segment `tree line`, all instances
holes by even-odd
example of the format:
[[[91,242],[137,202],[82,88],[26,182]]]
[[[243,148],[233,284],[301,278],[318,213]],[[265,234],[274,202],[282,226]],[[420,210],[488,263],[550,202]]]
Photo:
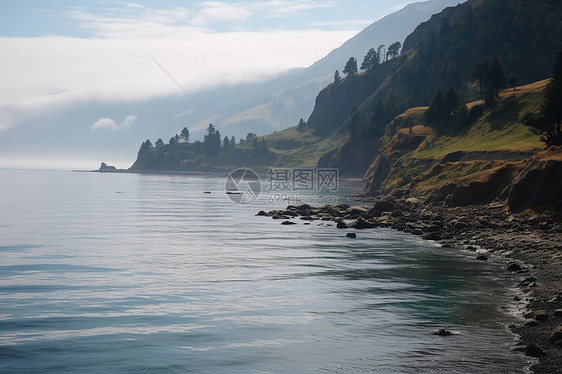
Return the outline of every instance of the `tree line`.
[[[530,127],[532,131],[540,136],[540,140],[548,146],[557,146],[562,145],[562,48],[556,55],[551,80],[545,88],[539,110],[535,112],[526,112],[521,119],[522,124]],[[484,112],[482,105],[475,105],[469,110],[459,103],[458,95],[452,86],[446,91],[438,90],[425,114],[425,119],[428,124],[437,130],[442,132],[453,131],[473,124]],[[514,89],[518,81],[517,75],[512,73],[507,77],[500,61],[496,56],[491,59],[486,58],[476,64],[473,73],[473,77],[479,88],[480,98],[484,100],[485,108],[491,108],[496,104],[501,90],[510,87]]]
[[[209,124],[203,141],[197,140],[190,143],[190,131],[185,126],[180,133],[172,136],[166,145],[160,138],[153,145],[149,138],[141,144],[135,164],[144,169],[170,169],[168,170],[207,168],[230,161],[247,161],[254,164],[271,158],[272,154],[264,138],[259,139],[255,133],[248,133],[245,139],[240,139],[238,143],[234,136],[226,136],[222,137],[220,132],[213,124]]]
[[[385,52],[385,45],[379,45],[377,49],[371,48],[366,54],[360,67],[361,70],[366,71],[372,71],[376,69],[385,62],[398,56],[402,47],[401,43],[397,41],[389,46]],[[358,60],[354,57],[350,57],[346,63],[342,72],[346,77],[354,75],[358,73]],[[336,70],[334,74],[334,82],[338,82],[342,79],[339,70]]]

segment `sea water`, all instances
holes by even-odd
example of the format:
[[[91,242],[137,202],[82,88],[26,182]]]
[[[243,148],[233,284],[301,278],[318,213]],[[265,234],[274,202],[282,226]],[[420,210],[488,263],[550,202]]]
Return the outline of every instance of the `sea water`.
[[[255,216],[257,211],[282,207],[282,201],[273,207],[264,195],[250,205],[234,204],[224,192],[225,178],[216,176],[79,173],[64,171],[0,170],[0,373],[476,373],[524,373],[528,359],[508,349],[515,339],[506,326],[517,318],[501,308],[513,297],[515,281],[499,261],[477,262],[472,254],[444,248],[410,235],[388,229],[359,230],[357,239],[345,238],[345,232],[323,222],[285,226],[270,218]],[[444,337],[431,334],[437,327],[449,329],[454,335]]]

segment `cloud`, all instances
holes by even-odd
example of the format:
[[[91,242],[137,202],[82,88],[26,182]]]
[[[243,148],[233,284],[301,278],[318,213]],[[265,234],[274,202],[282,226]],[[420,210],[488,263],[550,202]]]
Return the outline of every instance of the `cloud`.
[[[102,118],[94,123],[91,127],[91,131],[94,132],[105,129],[112,131],[123,129],[125,129],[133,125],[136,120],[137,116],[135,115],[129,115],[118,125],[113,119],[109,118]]]
[[[252,11],[246,6],[239,3],[213,2],[205,2],[202,4],[202,8],[197,18],[196,24],[206,24],[211,21],[220,21],[245,20],[251,18],[253,15]]]
[[[202,2],[192,9],[181,7],[169,9],[154,9],[139,4],[129,3],[119,8],[104,8],[101,12],[95,13],[88,11],[83,8],[75,8],[63,13],[67,18],[78,21],[83,29],[89,30],[94,37],[112,38],[157,37],[180,35],[195,31],[213,31],[212,24],[228,22],[243,22],[251,19],[280,18],[293,17],[308,10],[337,6],[333,1],[297,0],[270,0],[268,1],[249,1],[235,2],[213,1]],[[234,30],[241,25],[234,25]]]
[[[185,8],[180,7],[167,10],[146,8],[148,7],[140,6],[130,9],[122,9],[106,8],[103,13],[97,14],[80,9],[75,9],[65,13],[68,18],[79,21],[82,28],[91,32],[94,37],[105,38],[117,38],[122,39],[144,37],[164,37],[176,34],[182,34],[193,31],[200,31],[200,28],[186,25],[191,18],[191,12]]]
[[[256,81],[270,77],[292,68],[309,66],[354,35],[356,31],[346,26],[332,31],[315,29],[212,32],[210,25],[215,22],[242,21],[252,18],[287,17],[312,9],[335,6],[333,1],[302,0],[231,1],[208,1],[196,6],[167,9],[154,9],[140,4],[107,1],[108,6],[95,14],[82,6],[70,9],[63,15],[68,19],[77,21],[82,28],[91,32],[91,38],[80,38],[54,35],[41,37],[0,37],[0,49],[3,53],[0,66],[0,131],[37,117],[44,113],[61,111],[78,102],[98,101],[113,102],[130,102],[183,93],[170,76],[191,93],[221,85]],[[115,128],[108,122],[102,122],[96,128]]]
[[[130,102],[173,94],[184,94],[167,74],[171,75],[190,93],[224,84],[232,84],[261,80],[292,68],[309,66],[356,33],[351,30],[337,31],[299,30],[287,31],[213,33],[195,32],[179,37],[120,39],[84,39],[55,36],[32,38],[10,38],[0,37],[0,50],[5,51],[0,63],[0,128],[7,128],[44,110],[53,110],[73,103],[93,100]],[[166,73],[150,58],[147,52],[165,68]]]
[[[331,7],[335,7],[336,3],[332,1],[298,1],[276,0],[271,1],[257,2],[250,6],[251,8],[261,12],[266,12],[265,17],[288,17],[297,15],[297,14],[308,10]]]

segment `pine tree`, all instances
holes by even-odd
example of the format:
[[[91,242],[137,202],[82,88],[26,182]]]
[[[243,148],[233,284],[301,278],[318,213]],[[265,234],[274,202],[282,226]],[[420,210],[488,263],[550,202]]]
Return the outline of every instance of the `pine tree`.
[[[184,139],[184,143],[186,143],[188,142],[190,137],[190,133],[186,126],[181,131],[181,135],[179,136]]]
[[[357,64],[357,60],[353,57],[350,57],[346,64],[344,69],[343,72],[346,76],[351,76],[357,74],[358,70]]]
[[[372,47],[367,53],[365,56],[361,66],[361,70],[371,71],[375,69],[380,63],[379,58],[380,58],[376,51]]]
[[[340,74],[338,70],[336,70],[334,74],[334,82],[336,83],[340,82],[341,78]]]
[[[402,46],[400,42],[398,41],[389,46],[388,49],[387,53],[387,57],[394,58],[399,55],[399,52]]]
[[[505,75],[503,67],[497,57],[494,57],[491,62],[489,68],[487,79],[488,84],[492,87],[495,93],[495,98],[499,97],[499,91],[506,86],[507,79]]]
[[[527,125],[532,127],[533,132],[540,134],[542,143],[543,142],[548,146],[557,146],[562,145],[562,49],[557,53],[554,65],[552,78],[544,90],[544,100],[539,114],[526,113],[521,121]]]

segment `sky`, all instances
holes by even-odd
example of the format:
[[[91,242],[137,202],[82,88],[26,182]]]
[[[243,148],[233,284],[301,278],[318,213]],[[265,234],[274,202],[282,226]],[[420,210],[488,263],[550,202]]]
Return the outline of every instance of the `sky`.
[[[218,85],[260,80],[295,67],[308,67],[373,22],[416,1],[400,0],[282,0],[216,1],[142,0],[132,2],[111,0],[0,0],[0,133],[46,112],[60,111],[77,103],[93,101],[106,102],[130,102],[179,93],[178,83],[191,93]],[[119,121],[101,117],[91,125],[92,131],[132,126],[136,119],[132,116]]]

